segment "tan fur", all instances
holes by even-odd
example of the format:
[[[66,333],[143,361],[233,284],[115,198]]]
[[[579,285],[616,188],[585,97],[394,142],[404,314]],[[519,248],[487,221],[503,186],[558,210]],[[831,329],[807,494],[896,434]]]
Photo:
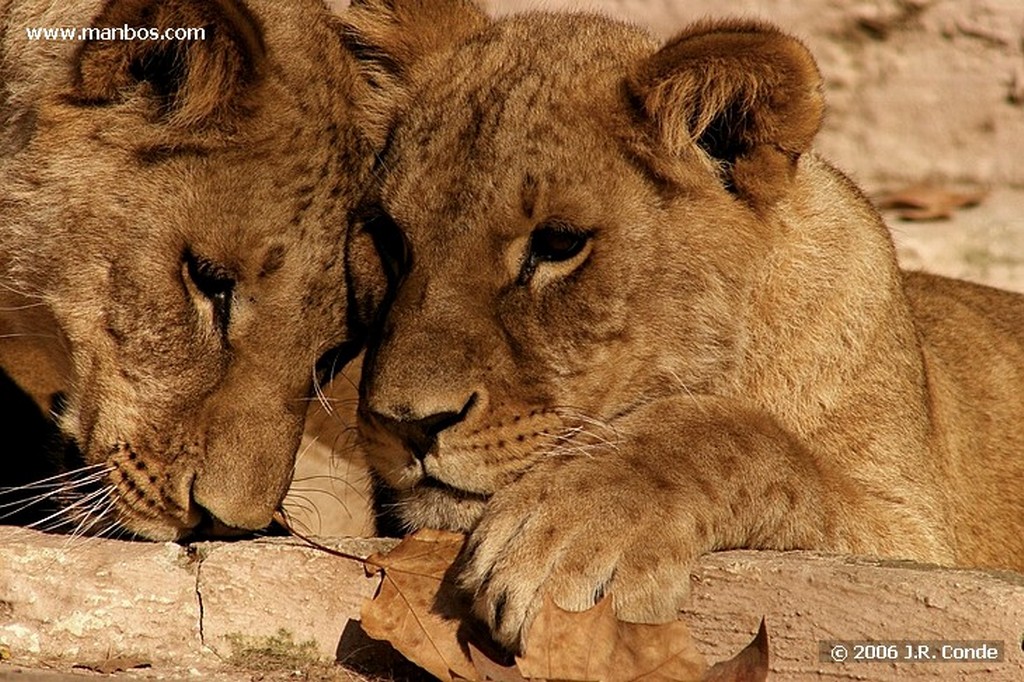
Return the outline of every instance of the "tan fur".
[[[532,14],[500,20],[410,70],[408,99],[390,139],[378,213],[366,229],[390,235],[385,254],[402,264],[389,313],[374,334],[364,371],[360,425],[377,475],[404,527],[436,526],[471,531],[461,577],[499,641],[514,647],[547,593],[566,608],[584,609],[609,590],[622,617],[643,622],[672,618],[687,592],[689,565],[698,554],[724,548],[808,548],[957,565],[1024,569],[1024,296],[898,269],[887,228],[855,186],[809,149],[823,112],[819,71],[803,45],[768,25],[735,21],[699,23],[660,49],[639,30],[590,16]],[[565,230],[589,235],[575,254]]]
[[[317,361],[333,348],[347,356],[359,346],[350,326],[344,254],[349,211],[368,182],[372,153],[356,130],[353,100],[364,86],[343,44],[337,19],[315,0],[74,0],[0,0],[0,364],[44,405],[57,387],[68,394],[60,425],[77,442],[88,463],[108,465],[111,494],[95,502],[95,510],[113,512],[92,520],[99,530],[112,518],[136,535],[171,540],[190,533],[199,523],[245,529],[265,527],[288,486]],[[26,40],[25,27],[89,27],[208,27],[209,39],[188,44],[134,41],[88,43]],[[216,287],[228,283],[229,314],[219,314]]]

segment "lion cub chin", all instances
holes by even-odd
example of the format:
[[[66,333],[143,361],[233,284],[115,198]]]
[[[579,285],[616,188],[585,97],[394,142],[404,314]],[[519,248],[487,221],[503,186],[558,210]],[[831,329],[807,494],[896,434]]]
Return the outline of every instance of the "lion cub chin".
[[[343,42],[336,18],[315,0],[71,0],[0,0],[0,366],[46,408],[52,391],[64,391],[59,424],[80,448],[89,467],[64,479],[70,528],[176,540],[200,528],[252,530],[267,526],[289,483],[313,377],[338,369],[359,345],[346,279],[345,244],[350,210],[370,175],[371,148],[356,127],[354,99],[365,87]],[[28,32],[44,26],[159,29],[205,28],[205,39],[32,41]]]
[[[432,525],[470,531],[461,579],[499,641],[514,648],[547,594],[568,609],[584,609],[611,591],[620,617],[653,622],[674,617],[686,595],[690,564],[701,553],[726,548],[819,549],[956,565],[1024,569],[1024,297],[972,284],[899,271],[886,227],[855,185],[811,151],[824,111],[819,71],[805,46],[772,26],[743,20],[694,24],[660,47],[638,29],[593,16],[529,14],[492,21],[463,1],[435,2],[463,15],[462,38],[454,47],[415,57],[390,28],[417,15],[418,2],[397,0],[367,5],[348,20],[363,38],[363,66],[398,105],[376,206],[362,226],[394,269],[390,309],[372,334],[361,389],[360,425],[387,509],[403,529]]]

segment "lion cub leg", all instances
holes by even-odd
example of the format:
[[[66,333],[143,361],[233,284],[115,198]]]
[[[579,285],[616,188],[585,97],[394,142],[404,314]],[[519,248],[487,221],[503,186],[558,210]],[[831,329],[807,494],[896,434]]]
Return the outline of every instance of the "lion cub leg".
[[[461,583],[475,596],[475,610],[505,647],[522,646],[522,637],[548,594],[563,608],[584,611],[610,592],[620,619],[637,622],[661,622],[674,619],[688,594],[691,564],[702,553],[730,548],[813,549],[850,553],[889,553],[873,544],[873,538],[889,536],[895,545],[916,534],[891,515],[876,532],[865,528],[861,493],[853,483],[826,472],[806,448],[767,417],[731,405],[725,399],[685,396],[660,400],[636,410],[614,424],[619,440],[581,456],[544,458],[513,484],[495,493],[466,545]]]

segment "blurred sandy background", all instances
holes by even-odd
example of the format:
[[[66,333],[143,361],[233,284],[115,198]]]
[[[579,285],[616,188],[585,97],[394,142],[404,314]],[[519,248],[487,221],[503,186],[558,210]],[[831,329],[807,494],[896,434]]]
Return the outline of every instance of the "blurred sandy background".
[[[954,191],[984,194],[976,207],[954,211],[949,220],[908,222],[889,211],[885,214],[905,266],[947,274],[1024,292],[1024,0],[578,0],[494,0],[484,4],[495,14],[537,9],[598,11],[648,27],[658,37],[665,38],[690,21],[707,16],[740,15],[768,19],[804,40],[817,57],[825,77],[829,110],[825,128],[817,142],[818,149],[874,196],[924,183],[941,200]],[[355,447],[352,429],[357,370],[352,369],[328,388],[326,406],[314,403],[288,507],[297,523],[310,532],[327,535],[362,535],[370,532],[365,469]],[[348,2],[332,2],[340,11]]]

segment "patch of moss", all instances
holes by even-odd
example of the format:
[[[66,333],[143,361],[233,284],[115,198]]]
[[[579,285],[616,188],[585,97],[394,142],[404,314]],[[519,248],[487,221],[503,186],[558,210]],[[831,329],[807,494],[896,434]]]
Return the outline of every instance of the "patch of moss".
[[[310,640],[299,643],[295,641],[292,633],[282,628],[275,635],[267,637],[249,637],[239,634],[230,634],[225,637],[233,649],[228,662],[236,666],[252,670],[267,671],[300,669],[319,662],[321,658],[316,641]]]

